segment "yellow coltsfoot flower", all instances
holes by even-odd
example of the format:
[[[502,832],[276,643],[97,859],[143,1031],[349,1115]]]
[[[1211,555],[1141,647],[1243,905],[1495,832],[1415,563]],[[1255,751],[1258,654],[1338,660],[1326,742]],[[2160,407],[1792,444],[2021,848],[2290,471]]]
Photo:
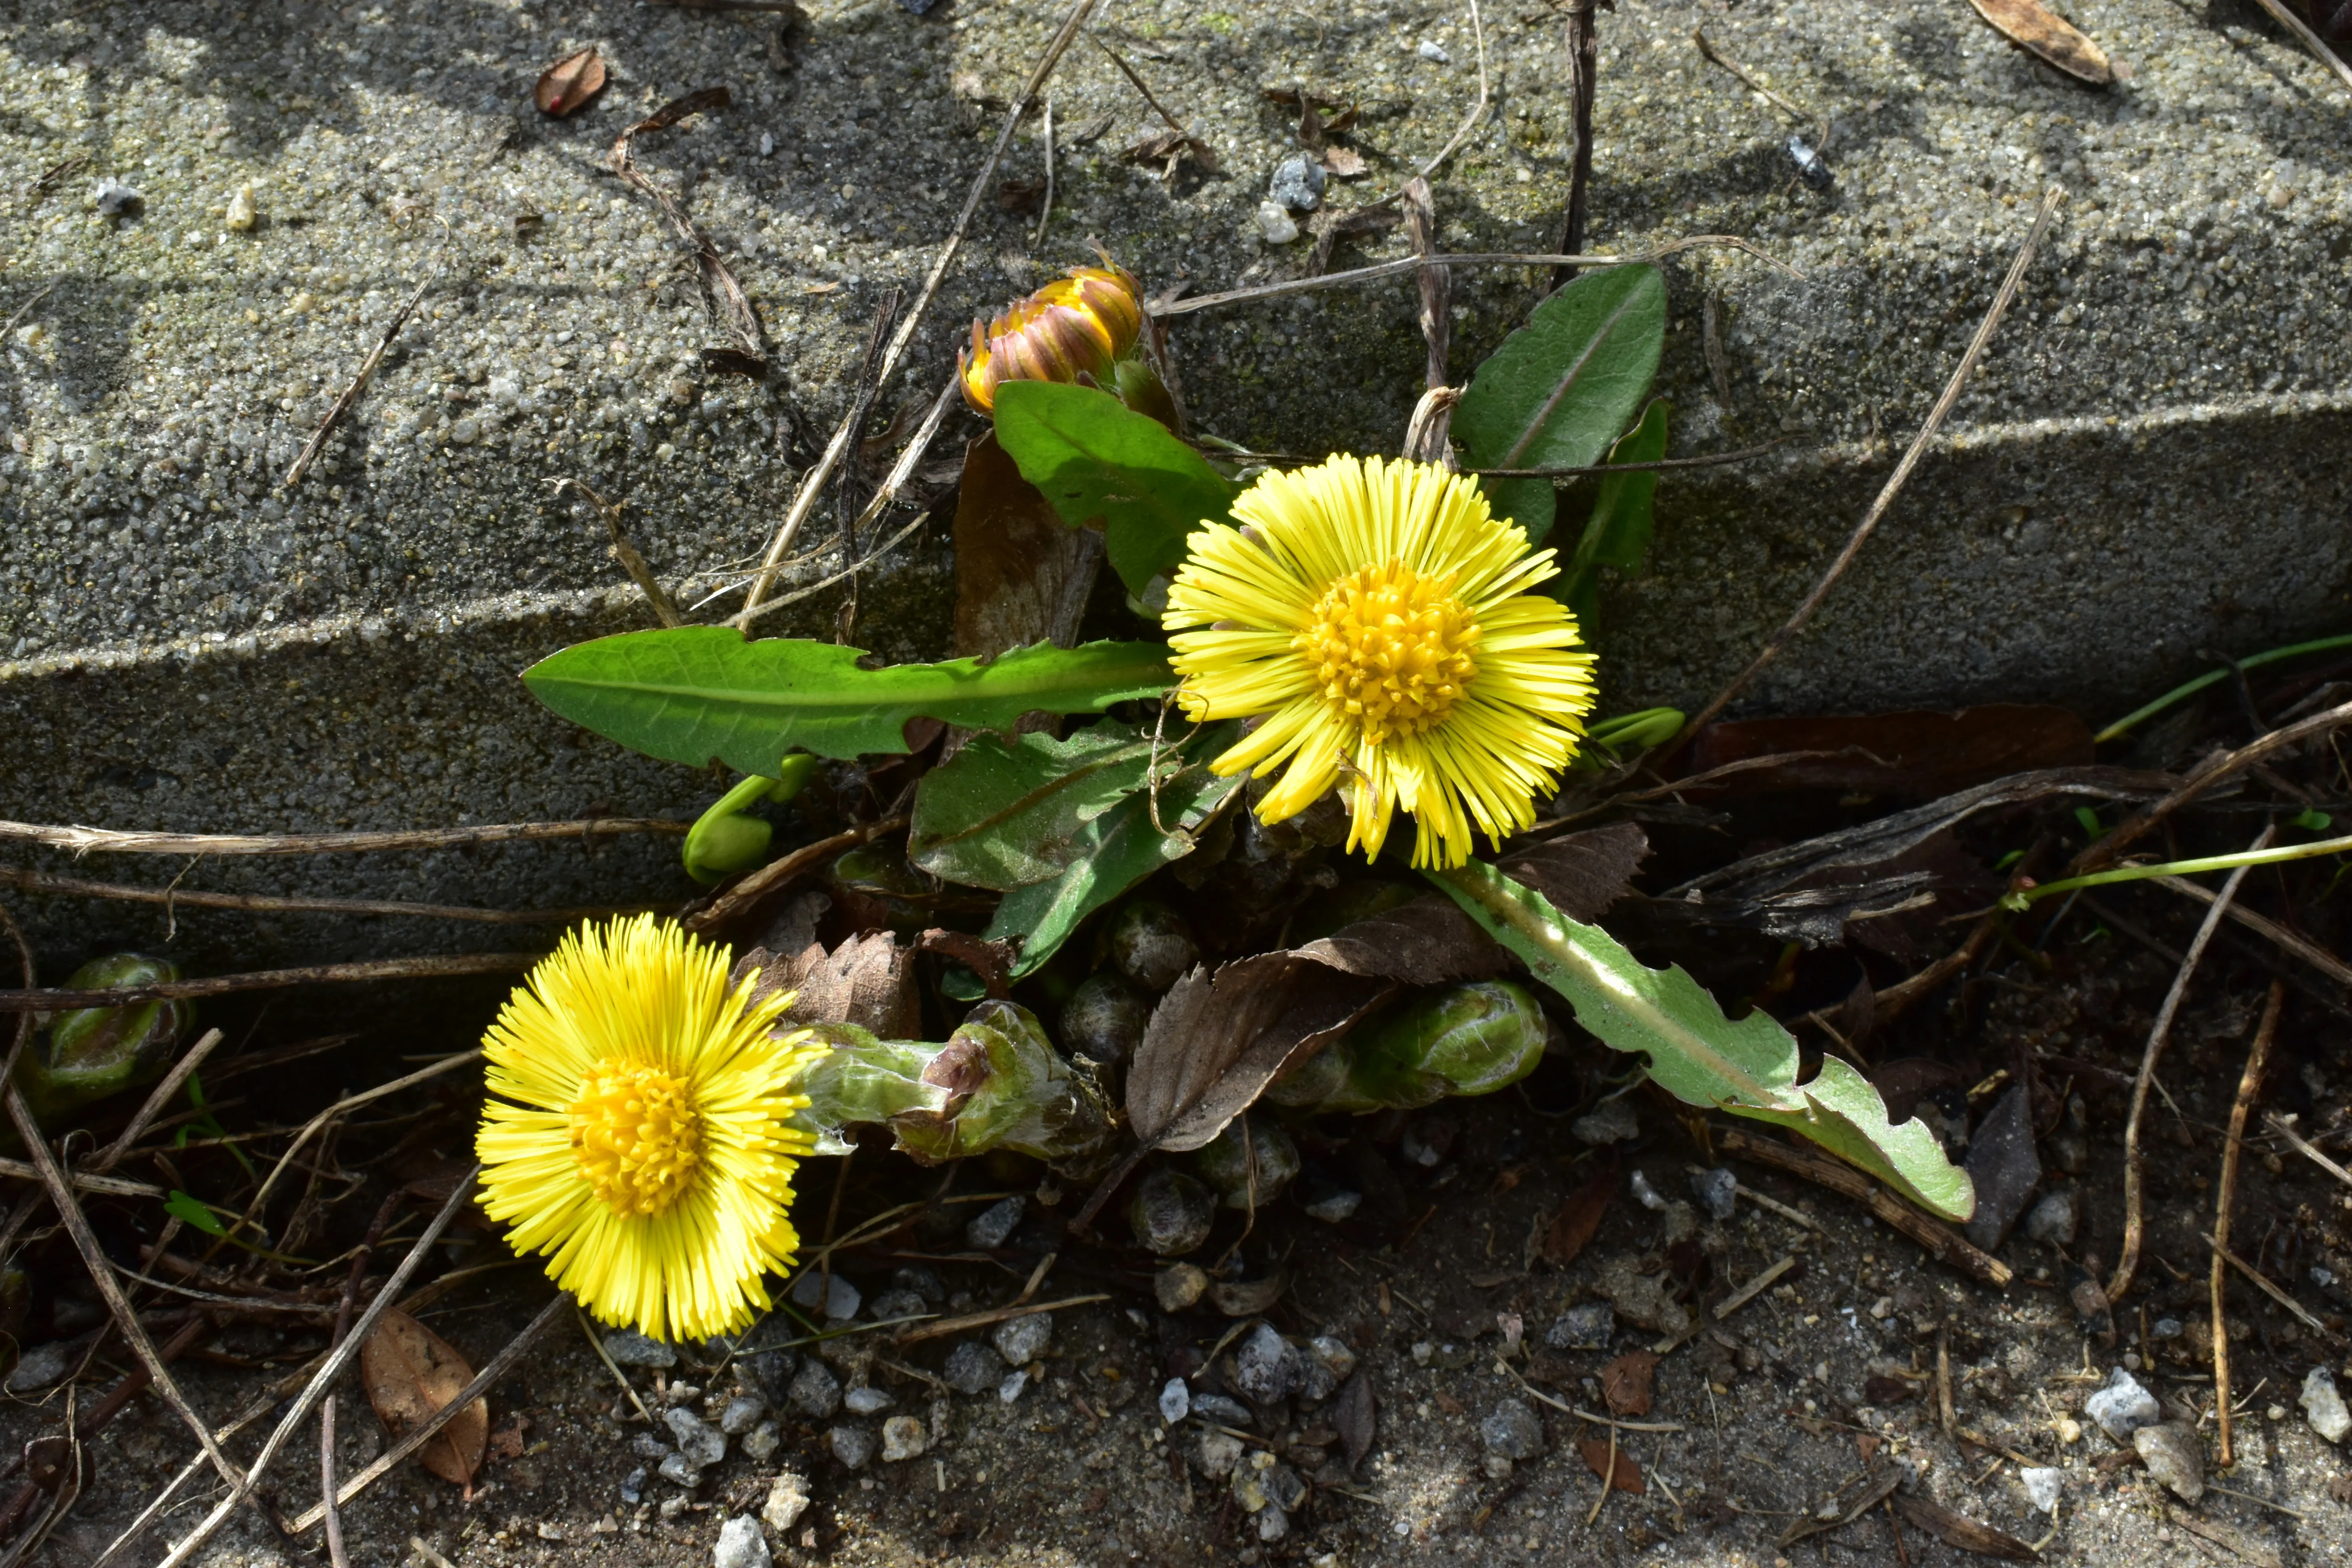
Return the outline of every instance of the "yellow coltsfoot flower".
[[[1257,808],[1263,821],[1284,821],[1343,783],[1353,819],[1349,847],[1376,857],[1400,804],[1418,820],[1412,865],[1445,868],[1467,859],[1474,828],[1496,842],[1535,823],[1534,802],[1574,756],[1593,697],[1591,662],[1567,606],[1530,589],[1557,574],[1550,550],[1530,553],[1523,530],[1494,516],[1475,481],[1431,464],[1340,456],[1302,471],[1265,473],[1233,504],[1241,527],[1213,521],[1192,535],[1164,612],[1183,711],[1196,721],[1264,715],[1264,722],[1212,763],[1216,773],[1283,771]]]
[[[992,413],[996,387],[1004,381],[1024,380],[1076,383],[1082,374],[1107,388],[1116,363],[1135,350],[1143,327],[1142,289],[1136,278],[1104,255],[1101,267],[1076,267],[1027,296],[986,324],[973,321],[969,349],[959,353],[960,380],[969,405],[983,416]]]
[[[803,1066],[824,1053],[803,1033],[775,1039],[770,1026],[793,1000],[789,993],[751,1001],[752,980],[730,990],[728,949],[706,945],[670,922],[642,915],[575,929],[512,995],[484,1038],[490,1095],[477,1141],[485,1211],[510,1226],[509,1241],[519,1254],[551,1254],[548,1274],[601,1321],[669,1341],[743,1330],[770,1301],[761,1278],[789,1268],[799,1241],[789,1217],[793,1171],[812,1142],[787,1120],[808,1101],[795,1088]]]

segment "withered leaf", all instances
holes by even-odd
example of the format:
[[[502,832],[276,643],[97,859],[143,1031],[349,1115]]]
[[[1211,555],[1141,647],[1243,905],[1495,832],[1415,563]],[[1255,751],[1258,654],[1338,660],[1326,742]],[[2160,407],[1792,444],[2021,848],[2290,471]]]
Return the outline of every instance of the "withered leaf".
[[[1272,952],[1223,965],[1213,976],[1202,967],[1181,978],[1159,1003],[1130,1067],[1124,1096],[1129,1117],[1141,1146],[1185,1152],[1209,1142],[1286,1068],[1341,1037],[1368,1013],[1384,992],[1383,983],[1339,972],[1288,952]]]
[[[1328,174],[1339,179],[1360,178],[1368,173],[1368,164],[1360,153],[1352,147],[1331,145],[1323,150],[1322,161]]]
[[[1392,979],[1413,984],[1432,984],[1498,976],[1511,968],[1508,953],[1477,927],[1449,897],[1426,894],[1400,906],[1354,921],[1338,931],[1295,950],[1299,955],[1354,974]]]
[[[1333,1419],[1345,1447],[1350,1469],[1359,1468],[1373,1446],[1377,1434],[1377,1405],[1367,1373],[1360,1369],[1352,1373],[1340,1388],[1334,1405]]]
[[[908,1039],[920,1032],[920,1009],[912,950],[901,947],[893,934],[885,931],[851,938],[830,952],[814,942],[793,953],[772,953],[758,948],[739,963],[736,974],[756,973],[755,997],[787,991],[798,994],[782,1021],[796,1025],[827,1023],[856,1025],[886,1039]]]
[[[1866,1404],[1881,1407],[1907,1401],[1916,1391],[1915,1386],[1902,1378],[1882,1375],[1873,1375],[1865,1379],[1863,1389]]]
[[[597,94],[606,83],[606,70],[598,52],[593,46],[566,58],[545,70],[535,84],[533,95],[535,105],[543,112],[558,119],[569,116]]]
[[[2043,705],[1992,704],[1955,711],[1907,711],[1866,715],[1826,715],[1718,722],[1695,736],[1682,770],[1686,778],[1734,764],[1750,764],[1705,786],[1709,801],[1765,792],[1801,790],[1884,795],[1904,800],[1930,800],[2028,770],[2087,764],[2095,759],[2091,731],[2079,716],[2064,709]]]
[[[1568,1194],[1543,1233],[1538,1247],[1539,1258],[1555,1267],[1564,1267],[1574,1261],[1592,1239],[1608,1211],[1618,1185],[1614,1163]]]
[[[1649,1351],[1633,1351],[1620,1356],[1603,1368],[1601,1376],[1603,1396],[1612,1415],[1622,1417],[1639,1417],[1648,1415],[1652,1409],[1654,1378],[1660,1358]]]
[[[1287,1270],[1278,1268],[1263,1279],[1245,1281],[1220,1281],[1211,1287],[1208,1296],[1212,1306],[1225,1317],[1237,1319],[1256,1316],[1271,1309],[1287,1289],[1291,1278]]]
[[[1896,1491],[1893,1495],[1894,1503],[1902,1519],[1958,1550],[2011,1561],[2037,1562],[2038,1556],[2028,1544],[2000,1531],[1950,1510],[1923,1496]]]
[[[1637,823],[1622,822],[1556,837],[1505,858],[1500,864],[1505,873],[1541,893],[1558,910],[1574,920],[1591,923],[1627,892],[1649,850],[1646,836]]]
[[[1611,1489],[1622,1492],[1643,1495],[1646,1490],[1646,1480],[1637,1462],[1621,1447],[1615,1451],[1612,1469],[1610,1443],[1604,1437],[1584,1436],[1577,1441],[1578,1452],[1595,1477],[1607,1476]]]
[[[967,446],[953,530],[956,582],[955,650],[959,656],[992,657],[1043,640],[1072,647],[1104,554],[1101,534],[1065,524],[1045,496],[1026,481],[991,432]]]
[[[2114,70],[2106,56],[2094,41],[2035,0],[1970,0],[1971,5],[1985,19],[2011,40],[2065,73],[2094,86],[2106,86],[2114,80]]]
[[[454,1348],[414,1318],[396,1309],[388,1309],[361,1349],[360,1364],[362,1384],[380,1420],[395,1441],[441,1410],[473,1379],[474,1370]],[[468,1487],[485,1459],[490,1416],[486,1397],[477,1397],[418,1450],[416,1458],[431,1474],[454,1485]]]
[[[1024,180],[1008,180],[1001,182],[996,192],[995,199],[1000,208],[1009,213],[1034,216],[1042,207],[1047,187],[1046,182],[1042,177]]]

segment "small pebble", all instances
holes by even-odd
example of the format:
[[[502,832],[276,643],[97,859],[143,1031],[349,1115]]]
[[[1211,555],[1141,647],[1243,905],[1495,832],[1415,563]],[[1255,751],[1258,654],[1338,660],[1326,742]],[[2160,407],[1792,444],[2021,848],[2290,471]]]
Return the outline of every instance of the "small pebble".
[[[1182,1378],[1170,1378],[1159,1394],[1158,1407],[1163,1421],[1171,1426],[1181,1422],[1191,1411],[1190,1387]]]
[[[1261,1542],[1271,1542],[1282,1539],[1288,1533],[1290,1523],[1287,1513],[1279,1504],[1269,1500],[1255,1516],[1256,1532]]]
[[[1631,1174],[1629,1184],[1632,1194],[1642,1206],[1654,1212],[1664,1212],[1667,1206],[1667,1201],[1656,1190],[1644,1173],[1636,1168]]]
[[[2064,1247],[2072,1245],[2077,1233],[2079,1219],[2079,1198],[2076,1189],[2070,1186],[2053,1191],[2040,1200],[2027,1216],[2024,1228],[2030,1240]]]
[[[2204,1492],[2204,1457],[2200,1440],[2193,1430],[2181,1423],[2164,1422],[2140,1426],[2132,1433],[2132,1443],[2152,1477],[2186,1501],[2194,1503]]]
[[[1271,1326],[1262,1323],[1242,1341],[1235,1353],[1235,1382],[1242,1395],[1260,1405],[1272,1405],[1297,1391],[1306,1371],[1299,1352]]]
[[[71,1356],[68,1346],[61,1342],[49,1342],[25,1352],[1,1386],[11,1394],[32,1393],[47,1388],[63,1379],[71,1369]]]
[[[1172,1314],[1192,1307],[1206,1290],[1211,1281],[1205,1270],[1194,1264],[1179,1262],[1161,1271],[1154,1280],[1155,1296],[1161,1310]]]
[[[1309,1216],[1327,1223],[1338,1224],[1352,1216],[1362,1204],[1362,1194],[1355,1191],[1328,1184],[1310,1186],[1302,1206]]]
[[[672,1451],[661,1462],[657,1470],[658,1475],[682,1488],[692,1489],[699,1484],[700,1469],[689,1462],[683,1454]]]
[[[740,1515],[726,1520],[720,1528],[714,1549],[713,1568],[770,1568],[772,1562],[770,1548],[757,1520],[749,1515]]]
[[[1355,1369],[1358,1359],[1354,1351],[1342,1341],[1333,1336],[1324,1335],[1311,1338],[1306,1345],[1305,1374],[1298,1393],[1308,1401],[1318,1402],[1331,1397]]]
[[[1054,1326],[1052,1313],[1037,1312],[1009,1320],[996,1327],[991,1339],[996,1350],[1008,1364],[1022,1366],[1035,1361],[1042,1356],[1051,1342]]]
[[[1738,1185],[1736,1175],[1727,1169],[1716,1168],[1692,1173],[1689,1186],[1711,1218],[1720,1221],[1732,1218],[1736,1210]]]
[[[1299,227],[1287,210],[1278,203],[1269,199],[1260,203],[1255,210],[1254,224],[1257,237],[1268,245],[1287,245],[1297,239],[1300,232]]]
[[[665,1413],[665,1420],[677,1441],[679,1451],[688,1462],[698,1469],[720,1462],[725,1457],[727,1443],[725,1435],[709,1426],[692,1411],[675,1407]]]
[[[658,1505],[658,1516],[665,1523],[672,1521],[683,1515],[691,1505],[691,1497],[688,1492],[678,1491],[665,1497]]]
[[[642,1501],[644,1489],[648,1483],[649,1472],[642,1466],[632,1470],[620,1485],[620,1497],[625,1503],[635,1504]]]
[[[1423,40],[1417,45],[1416,52],[1420,58],[1437,64],[1451,64],[1450,53],[1433,40]]]
[[[815,1310],[822,1300],[824,1317],[830,1321],[844,1322],[856,1317],[862,1300],[862,1294],[840,1275],[823,1277],[812,1268],[802,1273],[794,1282],[791,1294],[793,1301],[804,1310]]]
[[[1245,1446],[1241,1439],[1223,1432],[1211,1432],[1201,1436],[1194,1465],[1210,1479],[1222,1479],[1234,1473],[1245,1450]]]
[[[1546,1334],[1546,1346],[1555,1350],[1600,1350],[1607,1347],[1615,1330],[1614,1312],[1608,1301],[1588,1301],[1571,1307],[1555,1321]]]
[[[997,1395],[1001,1403],[1009,1405],[1017,1401],[1029,1382],[1029,1374],[1025,1369],[1016,1369],[1007,1375],[998,1386]]]
[[[994,1204],[970,1221],[965,1227],[965,1238],[974,1250],[988,1251],[1002,1246],[1016,1227],[1025,1213],[1026,1198],[1015,1194]]]
[[[927,1427],[920,1418],[899,1415],[885,1421],[882,1432],[882,1458],[887,1462],[896,1462],[919,1457],[929,1447]]]
[[[1301,155],[1294,155],[1280,164],[1274,173],[1268,189],[1268,199],[1291,212],[1310,212],[1319,205],[1326,184],[1327,174],[1319,161],[1312,161]]]
[[[2352,1428],[2352,1411],[2348,1413],[2331,1370],[2320,1365],[2308,1373],[2303,1384],[2299,1402],[2313,1430],[2329,1443],[2339,1443]]]
[[[135,216],[143,210],[143,195],[138,189],[110,179],[100,180],[93,190],[91,199],[99,212],[108,216]]]
[[[240,185],[233,195],[227,205],[225,222],[230,231],[242,233],[251,231],[257,224],[257,208],[253,186],[249,183]]]
[[[860,1469],[874,1457],[877,1442],[874,1431],[863,1426],[841,1425],[831,1427],[828,1432],[828,1442],[835,1458],[850,1469]]]
[[[913,1291],[901,1289],[894,1289],[878,1294],[866,1305],[870,1315],[876,1321],[888,1321],[922,1316],[929,1311],[929,1304],[922,1296]]]
[[[1210,1187],[1189,1174],[1163,1167],[1151,1171],[1137,1186],[1129,1206],[1129,1219],[1139,1244],[1159,1257],[1178,1257],[1196,1249],[1206,1240],[1216,1220],[1217,1198]]]
[[[995,1387],[1003,1378],[1005,1370],[1003,1359],[989,1344],[965,1340],[952,1348],[946,1358],[942,1369],[942,1378],[951,1388],[962,1394],[976,1395]]]
[[[885,1390],[869,1385],[850,1388],[843,1396],[843,1406],[851,1414],[858,1415],[871,1415],[889,1407],[895,1403],[893,1396]]]
[[[2061,1499],[2064,1471],[2055,1468],[2030,1467],[2020,1469],[2020,1479],[2032,1506],[2046,1514],[2055,1516]]]
[[[774,1455],[781,1444],[781,1433],[777,1422],[765,1420],[742,1436],[741,1447],[744,1453],[756,1463],[763,1464]]]
[[[807,1480],[798,1472],[787,1468],[777,1476],[761,1508],[761,1518],[770,1528],[781,1535],[793,1530],[811,1504]]]
[[[1192,1414],[1218,1426],[1246,1427],[1254,1423],[1255,1417],[1249,1408],[1239,1401],[1221,1394],[1195,1391],[1191,1395]]]
[[[729,1437],[741,1436],[758,1426],[767,1413],[767,1404],[764,1398],[755,1394],[738,1394],[730,1400],[722,1414],[719,1429]]]
[[[674,1452],[672,1447],[650,1432],[639,1431],[632,1435],[630,1448],[638,1457],[656,1465]]]
[[[2086,1399],[2083,1411],[2119,1443],[2128,1440],[2136,1431],[2158,1422],[2162,1415],[2156,1400],[2128,1372],[2118,1366],[2113,1372],[2109,1383]]]
[[[619,1330],[607,1334],[602,1342],[606,1354],[616,1365],[660,1369],[671,1368],[677,1363],[677,1352],[673,1345],[652,1339],[633,1330]]]
[[[762,158],[773,155],[776,143],[772,132],[762,132],[760,140],[760,153]]]
[[[1506,1400],[1498,1404],[1480,1425],[1481,1440],[1487,1451],[1516,1461],[1538,1458],[1546,1451],[1542,1426],[1533,1408],[1524,1401]]]
[[[825,1419],[835,1414],[841,1405],[841,1386],[837,1378],[821,1363],[812,1360],[804,1363],[790,1386],[787,1397],[792,1407],[802,1415],[814,1419]]]
[[[1591,1112],[1571,1121],[1570,1131],[1574,1137],[1587,1144],[1602,1145],[1630,1141],[1639,1136],[1640,1131],[1634,1110],[1622,1097],[1603,1101]]]
[[[891,1276],[891,1284],[895,1289],[914,1293],[928,1305],[937,1305],[945,1299],[945,1288],[935,1272],[921,1265],[908,1265],[896,1269]]]

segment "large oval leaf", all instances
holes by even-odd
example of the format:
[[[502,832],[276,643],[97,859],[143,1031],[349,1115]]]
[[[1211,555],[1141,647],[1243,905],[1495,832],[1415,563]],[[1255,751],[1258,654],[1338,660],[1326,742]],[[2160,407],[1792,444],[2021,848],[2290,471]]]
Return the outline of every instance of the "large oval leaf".
[[[1664,331],[1665,293],[1656,268],[1639,264],[1588,273],[1550,295],[1475,374],[1454,414],[1452,429],[1469,468],[1545,468],[1593,466],[1631,422],[1657,371]],[[1524,479],[1484,481],[1496,514],[1511,517],[1538,542],[1551,530],[1554,508],[1551,479]]]
[[[699,766],[715,758],[741,772],[772,773],[782,752],[794,747],[834,758],[907,752],[903,725],[917,716],[978,729],[1008,729],[1025,712],[1078,713],[1102,710],[1117,701],[1157,696],[1170,685],[1164,644],[1104,641],[1065,650],[1043,643],[985,663],[977,658],[861,668],[859,649],[803,639],[746,640],[739,630],[722,626],[684,626],[617,635],[573,646],[538,663],[521,676],[528,689],[556,712],[618,742],[663,760]]]

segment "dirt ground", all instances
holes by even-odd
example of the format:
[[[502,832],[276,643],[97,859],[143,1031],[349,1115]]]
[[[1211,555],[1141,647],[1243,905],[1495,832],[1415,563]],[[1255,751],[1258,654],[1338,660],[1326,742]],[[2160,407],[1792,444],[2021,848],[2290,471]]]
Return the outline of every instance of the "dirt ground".
[[[1050,1254],[1034,1301],[1096,1298],[1052,1313],[1050,1340],[1011,1399],[1000,1359],[977,1394],[950,1391],[950,1355],[996,1330],[895,1345],[892,1329],[836,1335],[819,1363],[774,1356],[622,1369],[650,1412],[700,1411],[715,1426],[740,1394],[769,1401],[776,1447],[741,1436],[690,1490],[652,1474],[667,1427],[649,1427],[569,1316],[494,1391],[490,1459],[469,1496],[405,1463],[345,1511],[354,1564],[709,1563],[723,1521],[763,1510],[781,1473],[797,1474],[812,1501],[786,1528],[762,1527],[777,1562],[805,1563],[1960,1563],[1969,1555],[1878,1510],[1783,1550],[1784,1531],[1891,1459],[1905,1489],[2069,1563],[2344,1562],[2352,1546],[2346,1458],[2309,1426],[2295,1397],[2312,1367],[2343,1363],[2347,1189],[2269,1137],[2252,1142],[2241,1172],[2233,1247],[2317,1313],[2322,1334],[2235,1279],[2228,1296],[2238,1463],[2187,1508],[2083,1413],[2084,1400],[2125,1365],[2213,1451],[2212,1372],[2198,1350],[2208,1297],[2204,1244],[2229,1109],[2266,979],[2249,952],[2211,960],[2176,1026],[2149,1133],[2147,1250],[2107,1343],[2092,1339],[2068,1295],[2070,1262],[2116,1252],[2124,1086],[2174,966],[2133,940],[2077,919],[2051,942],[2054,972],[2000,964],[1877,1044],[1883,1060],[1958,1031],[1944,1056],[1968,1074],[2024,1048],[2041,1063],[2047,1188],[2078,1192],[2083,1219],[2073,1248],[2012,1237],[1999,1251],[2018,1277],[1997,1290],[1933,1259],[1851,1200],[1738,1159],[1738,1212],[1719,1224],[1695,1205],[1689,1174],[1707,1163],[1687,1121],[1645,1089],[1619,1098],[1639,1128],[1612,1156],[1572,1130],[1622,1064],[1568,1055],[1510,1092],[1402,1117],[1300,1129],[1309,1169],[1248,1231],[1232,1213],[1194,1258],[1242,1281],[1289,1275],[1265,1320],[1297,1342],[1330,1334],[1355,1352],[1377,1403],[1377,1437],[1351,1471],[1336,1401],[1238,1407],[1215,1418],[1306,1488],[1275,1540],[1216,1469],[1216,1435],[1197,1412],[1171,1427],[1159,1403],[1171,1376],[1189,1373],[1192,1398],[1235,1390],[1244,1328],[1205,1302],[1171,1316],[1115,1205],[1095,1246],[1064,1233],[1078,1197],[1032,1169],[959,1172],[950,1187],[897,1155],[853,1161],[840,1231],[899,1202],[941,1199],[884,1246],[835,1256],[867,1321],[901,1268],[931,1270],[920,1311],[963,1314],[1013,1300]],[[95,1480],[37,1560],[68,1566],[93,1557],[194,1450],[175,1417],[144,1396],[94,1443]],[[2342,1015],[2295,996],[2262,1101],[2322,1137],[2346,1127]],[[478,1366],[547,1300],[528,1268],[510,1265],[470,1277],[418,1315]],[[186,1370],[190,1395],[217,1419],[323,1342],[317,1331],[239,1328]],[[1653,1408],[1618,1436],[1644,1489],[1598,1501],[1607,1431],[1564,1410],[1603,1410],[1602,1369],[1627,1352],[1681,1337],[1656,1365]],[[1591,1244],[1564,1269],[1528,1260],[1566,1197],[1615,1157],[1612,1198]],[[290,1540],[249,1513],[199,1559],[224,1568],[324,1561],[316,1531]],[[793,1406],[800,1365],[888,1396],[887,1409],[813,1418]],[[844,1465],[832,1433],[913,1416],[917,1456]],[[275,1506],[296,1515],[317,1496],[315,1424],[270,1472]],[[1709,1308],[1784,1258],[1780,1282],[1687,1337],[1661,1331],[1684,1297]],[[1615,1330],[1599,1349],[1546,1342],[1566,1308],[1614,1297]],[[975,1252],[961,1228],[994,1192],[1033,1199],[1001,1247]],[[355,1387],[345,1394],[340,1467],[349,1476],[385,1441]],[[2147,894],[2116,900],[2146,941],[2179,942],[2187,920]],[[12,1447],[58,1412],[59,1394],[13,1398],[3,1419]],[[151,1562],[217,1489],[194,1486],[132,1559]],[[2056,1521],[2032,1507],[2019,1476],[2023,1459],[2063,1472]],[[416,1110],[459,1152],[467,1089]],[[1352,1216],[1328,1224],[1301,1206],[1338,1184],[1365,1194]],[[498,1261],[497,1243],[462,1229],[442,1250],[457,1268]],[[1503,1438],[1507,1460],[1482,1430],[1510,1404],[1538,1419]],[[834,1166],[815,1166],[802,1215],[816,1229]],[[1937,1415],[1938,1345],[1950,1371],[1957,1439]],[[754,1349],[804,1331],[780,1314],[752,1336]],[[89,1303],[37,1301],[62,1328]],[[1964,1089],[1942,1096],[1947,1123],[1964,1126]],[[52,1241],[36,1278],[68,1279]],[[2081,1097],[2079,1175],[2065,1112]],[[93,1367],[79,1400],[112,1381]]]

